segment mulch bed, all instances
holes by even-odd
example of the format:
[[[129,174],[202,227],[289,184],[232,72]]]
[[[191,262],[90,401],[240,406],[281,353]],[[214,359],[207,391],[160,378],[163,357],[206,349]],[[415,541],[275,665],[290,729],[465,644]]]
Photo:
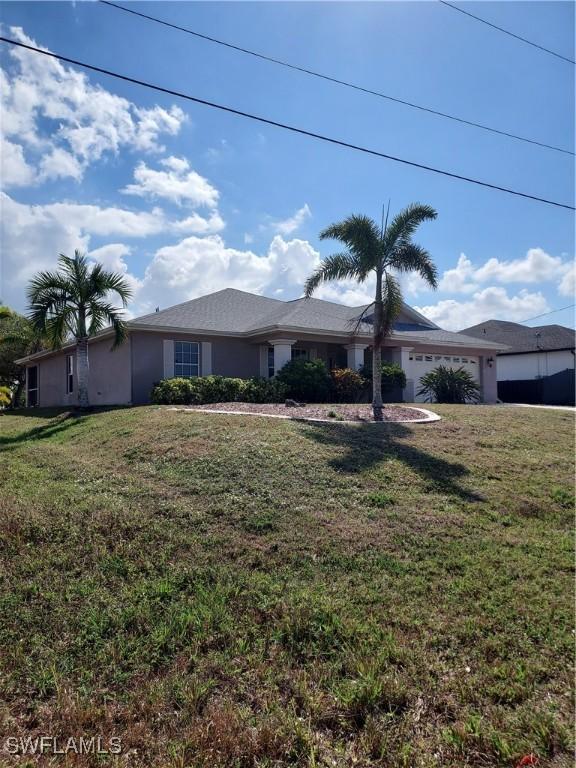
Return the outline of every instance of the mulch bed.
[[[284,416],[296,419],[332,419],[336,421],[342,421],[373,422],[373,414],[371,404],[310,404],[294,407],[283,404],[259,404],[239,402],[229,402],[227,403],[217,403],[198,406],[188,406],[187,409],[194,410],[207,410],[252,413],[256,414]],[[409,421],[423,418],[424,414],[419,410],[399,405],[391,405],[383,407],[383,420],[390,422]]]

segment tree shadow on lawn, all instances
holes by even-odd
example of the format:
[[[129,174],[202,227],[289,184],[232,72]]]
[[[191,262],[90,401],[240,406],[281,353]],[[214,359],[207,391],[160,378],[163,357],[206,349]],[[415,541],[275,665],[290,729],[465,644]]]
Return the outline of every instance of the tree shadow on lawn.
[[[458,481],[471,473],[464,464],[445,461],[402,440],[414,434],[413,429],[404,424],[397,423],[371,424],[348,424],[313,422],[306,422],[302,433],[318,442],[332,447],[337,446],[347,449],[344,454],[330,460],[329,464],[337,471],[351,473],[359,473],[389,459],[398,459],[431,483],[431,490],[457,496],[461,499],[470,502],[477,502],[486,500],[480,493],[463,488]]]
[[[9,450],[13,447],[31,440],[42,439],[46,439],[66,430],[73,426],[82,422],[90,414],[85,414],[79,411],[65,411],[57,414],[49,423],[12,435],[0,436],[0,452]],[[35,415],[46,418],[46,414],[38,412]],[[22,415],[17,412],[16,415]]]

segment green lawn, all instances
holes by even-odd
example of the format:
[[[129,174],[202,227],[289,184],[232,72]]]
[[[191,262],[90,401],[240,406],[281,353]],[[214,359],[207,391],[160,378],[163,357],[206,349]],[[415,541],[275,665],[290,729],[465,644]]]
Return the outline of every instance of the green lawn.
[[[271,419],[170,411],[155,407],[105,411],[80,417],[41,411],[0,416],[0,599],[1,731],[6,735],[119,736],[125,757],[56,758],[44,764],[230,768],[286,766],[411,768],[515,765],[525,753],[537,754],[540,766],[571,766],[573,631],[573,417],[569,412],[475,406],[437,406],[442,422],[425,425],[308,424]]]

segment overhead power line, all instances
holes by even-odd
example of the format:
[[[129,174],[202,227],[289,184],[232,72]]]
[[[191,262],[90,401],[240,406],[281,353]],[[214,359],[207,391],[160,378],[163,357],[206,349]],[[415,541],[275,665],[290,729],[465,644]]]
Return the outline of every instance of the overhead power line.
[[[0,41],[29,51],[96,72],[130,83],[151,89],[156,91],[242,117],[264,124],[279,128],[314,139],[399,163],[465,182],[572,211],[576,210],[574,206],[540,197],[469,177],[454,173],[371,149],[256,115],[230,107],[209,101],[165,87],[160,86],[77,60],[8,38],[0,35]]]
[[[570,309],[576,306],[574,303],[570,305],[543,313],[524,320],[518,321],[520,323],[524,323],[546,316],[560,312],[565,310]]]
[[[415,109],[463,124],[513,139],[573,156],[576,155],[573,151],[544,142],[532,139],[466,119],[396,97],[353,83],[260,53],[229,42],[224,41],[151,15],[105,0],[100,0],[100,3],[127,13],[188,34],[200,39],[217,44],[241,53],[330,82]]]
[[[499,26],[465,10],[446,0],[438,0],[444,5],[469,17],[520,41],[551,55],[572,64],[576,64],[576,61],[521,36]]]

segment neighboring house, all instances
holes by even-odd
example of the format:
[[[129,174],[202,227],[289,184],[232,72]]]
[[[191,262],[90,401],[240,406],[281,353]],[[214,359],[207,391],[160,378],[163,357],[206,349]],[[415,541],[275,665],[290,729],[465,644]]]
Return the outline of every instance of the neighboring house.
[[[104,331],[89,340],[89,398],[92,405],[141,404],[148,402],[154,384],[164,378],[176,376],[199,376],[213,374],[238,377],[271,377],[293,358],[323,359],[329,368],[344,367],[358,368],[370,359],[371,325],[368,318],[357,328],[357,323],[364,307],[350,307],[314,298],[282,301],[233,289],[226,289],[129,321],[129,339],[117,349],[111,350],[111,331]],[[404,394],[405,402],[415,401],[421,375],[441,364],[467,368],[479,382],[485,402],[494,402],[497,396],[495,356],[500,345],[484,339],[477,340],[443,330],[406,305],[383,352],[383,359],[398,362],[405,370],[408,382]],[[29,405],[52,406],[76,405],[77,397],[74,345],[70,344],[57,351],[44,351],[18,361],[27,367],[27,401]]]
[[[477,338],[506,344],[509,348],[498,352],[497,365],[498,393],[500,399],[506,402],[517,402],[559,404],[575,404],[575,330],[558,325],[550,325],[535,327],[526,327],[516,323],[496,320],[489,321],[465,329],[460,333]]]

